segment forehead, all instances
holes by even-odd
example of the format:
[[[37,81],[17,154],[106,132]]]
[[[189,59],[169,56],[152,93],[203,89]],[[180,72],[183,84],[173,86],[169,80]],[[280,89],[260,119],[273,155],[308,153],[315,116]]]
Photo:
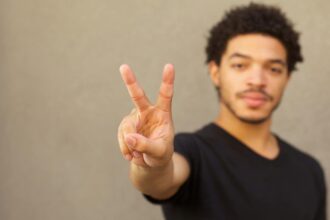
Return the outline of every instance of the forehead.
[[[248,34],[244,35],[239,35],[229,40],[226,50],[223,57],[229,57],[233,54],[237,53],[246,55],[252,58],[252,59],[264,61],[270,60],[277,59],[285,61],[287,56],[285,47],[280,41],[273,37],[265,35],[259,34]]]

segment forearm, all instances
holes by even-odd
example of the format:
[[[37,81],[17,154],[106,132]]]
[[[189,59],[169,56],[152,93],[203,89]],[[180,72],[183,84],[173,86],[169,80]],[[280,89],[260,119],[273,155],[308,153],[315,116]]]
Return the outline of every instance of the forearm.
[[[131,162],[130,173],[130,178],[133,184],[137,189],[143,193],[151,196],[158,199],[165,199],[169,197],[175,193],[179,187],[175,180],[175,170],[173,157],[164,167],[154,168],[139,166]]]

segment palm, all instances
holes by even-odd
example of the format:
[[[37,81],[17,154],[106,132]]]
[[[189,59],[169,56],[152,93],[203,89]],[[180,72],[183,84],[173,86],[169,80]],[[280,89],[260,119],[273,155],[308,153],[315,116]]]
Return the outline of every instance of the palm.
[[[169,130],[169,126],[168,126],[171,122],[171,118],[168,112],[165,112],[153,106],[145,111],[140,113],[140,120],[141,126],[137,126],[137,132],[145,136],[145,137],[154,139],[158,138],[162,138],[166,136],[168,134],[165,132]]]
[[[141,113],[139,124],[142,125],[137,127],[137,133],[142,135],[150,140],[155,141],[159,143],[163,143],[162,146],[157,149],[153,149],[159,151],[164,152],[167,150],[163,148],[165,148],[171,144],[173,137],[173,131],[172,120],[169,112],[164,112],[164,111],[153,106],[149,109]],[[149,166],[153,167],[158,165],[157,160],[147,154],[143,154],[142,158],[144,163]]]

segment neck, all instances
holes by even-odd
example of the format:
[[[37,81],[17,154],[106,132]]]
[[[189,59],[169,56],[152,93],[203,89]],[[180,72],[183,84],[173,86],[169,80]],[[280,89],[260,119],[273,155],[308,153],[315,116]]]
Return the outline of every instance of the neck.
[[[259,124],[255,124],[244,122],[231,113],[226,107],[220,109],[220,113],[214,122],[217,124],[243,143],[254,151],[268,158],[272,158],[276,157],[278,152],[278,148],[275,137],[271,133],[271,120],[270,118],[263,122]]]

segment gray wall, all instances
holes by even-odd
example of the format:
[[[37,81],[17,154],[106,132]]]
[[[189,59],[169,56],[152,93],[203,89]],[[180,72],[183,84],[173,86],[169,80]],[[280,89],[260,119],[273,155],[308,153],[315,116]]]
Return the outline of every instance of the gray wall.
[[[207,74],[207,70],[204,64],[204,48],[207,32],[228,7],[247,1],[208,0],[204,1],[173,0],[169,1],[144,0],[100,1],[74,0],[1,0],[0,5],[0,179],[0,220],[30,220],[145,219],[162,219],[159,207],[148,204],[128,181],[128,164],[120,154],[116,138],[117,127],[122,117],[130,111],[132,105],[119,75],[118,68],[121,63],[129,63],[136,72],[139,80],[151,99],[155,99],[161,76],[161,69],[168,61],[175,65],[177,74],[173,109],[176,131],[191,131],[214,119],[218,109],[216,96]],[[275,115],[274,130],[285,139],[319,159],[330,177],[330,110],[329,94],[330,70],[329,62],[330,52],[330,3],[326,0],[303,1],[297,0],[268,1],[280,5],[303,33],[302,38],[303,50],[306,62],[299,66],[299,71],[294,74],[281,107]]]

